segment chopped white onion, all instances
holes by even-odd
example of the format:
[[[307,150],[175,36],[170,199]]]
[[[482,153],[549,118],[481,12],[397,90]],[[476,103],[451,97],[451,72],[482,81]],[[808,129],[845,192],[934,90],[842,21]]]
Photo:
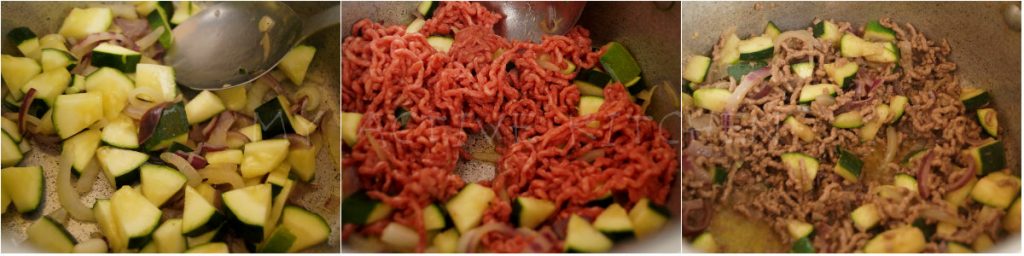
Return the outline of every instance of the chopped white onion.
[[[81,201],[79,195],[75,189],[71,184],[71,173],[73,153],[64,153],[59,161],[59,171],[57,179],[58,193],[59,201],[64,209],[74,218],[80,221],[93,222],[95,219],[91,208],[85,206]]]
[[[98,176],[100,169],[96,161],[91,161],[82,172],[76,184],[76,188],[78,193],[86,193],[92,190],[94,184]]]
[[[173,153],[168,152],[160,153],[160,158],[164,161],[174,166],[185,175],[188,181],[189,186],[193,187],[197,186],[202,183],[202,178],[189,162],[183,158]]]
[[[163,33],[165,27],[161,26],[154,29],[149,33],[134,43],[138,46],[140,50],[145,50],[155,44]]]
[[[767,67],[751,72],[744,76],[742,81],[738,87],[734,91],[732,95],[728,98],[725,106],[726,112],[735,112],[746,96],[753,87],[761,83],[766,77],[770,75],[770,71]]]

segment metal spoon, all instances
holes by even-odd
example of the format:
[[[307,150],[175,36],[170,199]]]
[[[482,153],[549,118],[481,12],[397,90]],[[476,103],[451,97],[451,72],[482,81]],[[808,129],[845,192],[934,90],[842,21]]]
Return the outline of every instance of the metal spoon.
[[[273,69],[287,52],[307,37],[322,29],[340,23],[340,10],[338,4],[304,20],[285,4],[278,2],[223,2],[206,7],[173,30],[174,44],[165,57],[165,62],[175,69],[177,83],[196,90],[216,90],[225,89],[253,81]],[[274,24],[264,31],[261,30],[260,22]]]
[[[587,2],[577,1],[527,2],[512,1],[492,2],[488,1],[480,3],[490,10],[500,13],[505,17],[495,27],[496,33],[515,40],[540,42],[543,35],[561,35],[569,31],[575,24],[579,18]]]

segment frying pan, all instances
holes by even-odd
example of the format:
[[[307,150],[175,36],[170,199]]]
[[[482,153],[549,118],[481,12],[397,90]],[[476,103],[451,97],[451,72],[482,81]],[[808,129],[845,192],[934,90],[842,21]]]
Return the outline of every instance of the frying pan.
[[[680,70],[679,39],[680,8],[678,2],[588,2],[577,24],[589,30],[594,45],[599,46],[611,41],[617,41],[626,46],[638,61],[643,71],[643,76],[650,86],[664,82],[669,84],[674,93],[669,93],[660,89],[652,96],[652,103],[647,112],[671,134],[670,143],[679,151],[680,112],[673,98],[678,98]],[[347,1],[342,3],[342,36],[348,36],[353,23],[365,18],[388,25],[405,25],[413,20],[417,2],[351,2]],[[624,243],[617,243],[613,250],[617,252],[678,252],[681,235],[681,224],[679,220],[679,184],[675,184],[670,195],[668,207],[672,213],[672,220],[658,233],[645,238]],[[466,173],[461,168],[457,172],[469,180],[480,173]],[[354,252],[353,248],[342,245],[343,252]],[[493,167],[482,172],[494,172]]]
[[[340,248],[339,201],[339,151],[336,143],[325,143],[317,157],[317,171],[313,183],[301,185],[310,191],[297,198],[292,198],[302,206],[322,216],[331,225],[332,233],[327,243],[306,250],[312,252],[338,252]],[[103,4],[99,2],[3,2],[0,6],[2,14],[2,31],[4,36],[13,28],[27,26],[40,36],[56,32],[72,8]],[[317,33],[304,42],[318,49],[307,74],[307,79],[318,79],[324,81],[324,92],[336,92],[324,94],[321,105],[332,109],[338,114],[340,83],[339,46],[340,44],[338,30],[333,27]],[[48,214],[61,207],[57,200],[56,185],[57,161],[60,151],[59,145],[43,145],[33,142],[33,150],[27,155],[22,165],[38,165],[44,168],[46,183],[45,187],[46,197],[42,214]],[[32,247],[24,243],[26,227],[39,216],[30,216],[31,220],[19,214],[12,209],[2,216],[2,247],[3,253],[35,251]],[[103,174],[99,176],[92,191],[81,196],[84,205],[91,206],[97,198],[108,198],[112,191]],[[97,231],[95,223],[84,223],[70,218],[65,228],[81,242]],[[337,2],[288,2],[289,6],[300,15],[306,16],[313,15]],[[324,141],[339,141],[337,114],[328,114],[321,125]],[[5,38],[2,43],[2,54],[20,55],[14,44]],[[193,93],[181,87],[186,94]]]
[[[941,2],[705,2],[682,2],[682,57],[710,53],[720,34],[731,26],[735,26],[737,35],[743,38],[753,34],[761,34],[767,21],[772,21],[782,30],[804,29],[809,26],[815,17],[852,22],[855,28],[871,20],[887,17],[900,24],[911,23],[931,40],[947,39],[952,49],[952,59],[957,63],[958,73],[965,84],[987,89],[994,98],[1000,124],[1004,130],[1002,140],[1008,147],[1008,165],[1015,173],[1020,174],[1020,106],[1021,78],[1019,2]],[[1020,250],[1020,235],[1016,234],[997,242],[992,251],[1003,252],[1015,252]],[[1015,24],[1008,23],[1004,14],[1011,8],[1016,8]],[[691,252],[695,250],[684,243],[684,251]]]

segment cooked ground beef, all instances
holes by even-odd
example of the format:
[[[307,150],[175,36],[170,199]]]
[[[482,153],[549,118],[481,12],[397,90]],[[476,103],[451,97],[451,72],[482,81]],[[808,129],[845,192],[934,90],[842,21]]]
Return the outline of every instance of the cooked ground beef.
[[[816,230],[811,242],[817,252],[852,252],[860,250],[880,231],[911,224],[916,220],[924,221],[927,226],[935,225],[944,215],[961,223],[952,234],[937,232],[928,239],[924,252],[944,252],[949,241],[969,244],[983,234],[998,240],[1003,210],[984,206],[968,198],[963,207],[951,207],[944,198],[948,193],[965,185],[974,175],[973,161],[963,154],[964,150],[984,143],[985,139],[973,111],[967,111],[959,98],[963,84],[956,73],[957,65],[949,59],[951,48],[947,41],[932,41],[910,24],[900,25],[885,17],[879,23],[896,31],[896,46],[902,51],[897,63],[880,64],[866,61],[862,58],[843,58],[837,47],[826,41],[794,37],[776,42],[774,56],[766,61],[771,74],[770,79],[754,86],[735,112],[717,113],[698,107],[683,109],[683,201],[704,200],[717,211],[734,210],[751,219],[768,223],[779,236],[794,242],[787,231],[786,220],[797,220],[812,224]],[[866,122],[880,118],[874,106],[888,103],[894,95],[904,95],[911,100],[901,121],[883,126],[875,139],[861,143],[857,130],[832,127],[837,114],[852,111],[860,112]],[[829,63],[843,64],[851,61],[858,63],[859,69],[853,83],[832,99],[819,99],[808,105],[798,105],[798,95],[807,84],[834,83],[820,64]],[[788,152],[801,152],[816,158],[820,164],[811,192],[800,191],[798,182],[789,177],[779,156]],[[725,31],[712,53],[714,62],[707,80],[696,88],[726,88],[733,92],[740,82],[726,75],[726,65],[719,64],[725,41],[734,32]],[[837,145],[864,160],[864,170],[858,182],[847,181],[833,170],[838,158]],[[855,208],[873,202],[878,208],[881,218],[878,229],[862,231],[853,226],[850,214]],[[810,127],[816,137],[812,143],[804,143],[782,123],[790,115]],[[891,185],[895,174],[914,175],[919,183],[919,193]],[[789,65],[811,59],[816,65],[812,78],[799,78]],[[931,149],[926,157],[906,163],[900,161],[916,149]],[[835,22],[840,31],[863,35],[864,27],[854,28],[849,22]],[[683,222],[684,231],[707,228],[707,224],[696,220]],[[727,171],[727,178],[719,186],[713,183],[715,167]],[[885,158],[887,140],[889,136],[898,146],[894,157]],[[1007,153],[1007,162],[1012,162],[1013,153]],[[685,234],[695,236],[701,231]]]

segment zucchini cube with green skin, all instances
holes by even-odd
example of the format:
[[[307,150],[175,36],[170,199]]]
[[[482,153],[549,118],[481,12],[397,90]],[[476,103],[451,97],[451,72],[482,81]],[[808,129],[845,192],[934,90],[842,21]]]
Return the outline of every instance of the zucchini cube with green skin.
[[[351,223],[354,224],[363,225],[374,222],[389,216],[393,209],[391,206],[369,197],[365,191],[360,191],[342,200],[342,223],[347,224]]]
[[[846,33],[841,37],[839,44],[842,57],[852,58],[859,57],[863,57],[884,54],[886,50],[882,43],[869,42],[851,33]]]
[[[792,244],[790,252],[793,253],[815,253],[815,250],[811,241],[809,237],[801,237],[796,241]]]
[[[786,223],[788,231],[793,238],[797,238],[806,237],[810,235],[814,231],[814,227],[810,224],[802,221],[796,220],[787,220]]]
[[[980,174],[986,174],[1004,169],[1006,168],[1005,151],[1003,143],[997,140],[989,140],[983,144],[973,148],[968,149],[967,152],[974,161],[974,164]]]
[[[299,45],[289,51],[280,61],[278,68],[284,72],[284,73],[294,85],[299,86],[303,85],[303,82],[309,66],[313,59],[317,49],[311,46],[305,45]]]
[[[439,5],[440,1],[432,1],[426,0],[428,1],[423,1],[417,6],[417,10],[424,18],[428,19],[432,17],[435,11]]]
[[[683,78],[693,83],[697,83],[698,84],[703,83],[710,68],[712,62],[710,58],[705,56],[699,55],[694,55],[689,58],[685,67],[684,70]]]
[[[155,151],[167,148],[174,143],[182,143],[186,140],[189,129],[185,108],[183,102],[178,102],[167,106],[163,108],[159,115],[160,116],[152,133],[149,137],[142,141],[142,148],[147,151]]]
[[[242,238],[251,243],[258,243],[262,241],[264,236],[264,229],[266,225],[268,213],[271,209],[271,184],[261,184],[243,188],[235,189],[222,194],[222,199],[224,203],[229,222],[233,227],[236,232],[240,234]]]
[[[18,142],[11,138],[5,130],[2,134],[2,145],[3,149],[2,154],[2,167],[16,166],[22,160],[24,156],[22,151],[20,150]]]
[[[189,124],[196,124],[208,120],[226,110],[226,108],[219,98],[213,93],[207,90],[203,90],[195,97],[185,105],[185,110],[187,118]]]
[[[804,124],[792,116],[788,116],[784,121],[785,126],[790,130],[790,132],[802,140],[803,142],[808,143],[813,142],[815,135],[813,130],[808,125]]]
[[[432,204],[423,209],[423,223],[425,229],[429,231],[438,230],[443,229],[449,226],[449,222],[447,215],[443,212],[442,208],[435,204]]]
[[[457,194],[448,201],[445,206],[452,219],[453,222],[460,233],[464,233],[480,224],[485,211],[495,197],[495,192],[490,188],[474,183],[467,185]]]
[[[722,48],[722,52],[720,56],[720,62],[727,64],[733,64],[740,60],[740,53],[738,49],[738,45],[741,40],[739,38],[734,32],[726,38]]]
[[[909,103],[909,99],[905,96],[897,95],[892,97],[890,101],[889,106],[891,113],[889,121],[887,123],[891,124],[896,123],[900,121],[904,113],[906,108]]]
[[[137,65],[141,59],[141,55],[139,52],[116,45],[108,43],[102,43],[93,49],[91,64],[96,67],[110,67],[125,73],[135,73]]]
[[[73,8],[63,22],[58,33],[67,38],[71,38],[80,41],[91,34],[107,31],[110,26],[113,22],[114,15],[111,9],[106,7],[95,7],[91,8]]]
[[[243,159],[240,167],[240,171],[243,178],[251,178],[263,176],[282,163],[287,157],[290,144],[287,139],[274,139],[270,140],[264,140],[245,144],[243,152]]]
[[[995,109],[991,108],[983,108],[977,110],[977,119],[979,123],[986,133],[993,137],[998,136],[998,122],[997,113]]]
[[[889,121],[890,111],[888,105],[884,104],[879,104],[875,106],[875,115],[874,119],[868,122],[862,126],[858,132],[859,137],[861,142],[866,142],[872,140],[876,138],[878,132],[888,119]]]
[[[296,237],[288,228],[283,226],[277,228],[269,237],[259,250],[260,253],[286,253],[291,246],[295,241]]]
[[[605,53],[601,56],[599,60],[604,71],[606,71],[614,80],[624,84],[628,87],[631,87],[630,82],[639,79],[641,72],[641,68],[632,55],[623,45],[617,42],[610,42],[603,47],[605,49]]]
[[[801,90],[799,98],[799,104],[809,104],[814,101],[819,97],[826,95],[835,96],[840,88],[833,84],[816,84],[804,86]]]
[[[920,229],[910,226],[905,226],[896,228],[880,233],[870,240],[869,240],[863,249],[864,253],[915,253],[923,251],[926,243],[924,235]]]
[[[96,157],[106,176],[112,187],[117,187],[121,185],[129,185],[139,180],[141,173],[137,170],[150,158],[147,154],[135,151],[116,148],[107,146],[103,146],[96,150]]]
[[[634,237],[634,228],[626,210],[616,203],[611,205],[599,214],[592,225],[607,237],[615,241],[623,240]]]
[[[635,234],[638,238],[642,238],[652,234],[663,227],[669,221],[669,210],[653,203],[647,198],[641,198],[628,213],[633,225]]]
[[[11,167],[5,168],[0,171],[0,179],[4,192],[10,199],[19,213],[30,214],[34,213],[39,210],[44,201],[45,182],[42,168],[38,166],[30,166],[28,167]]]
[[[435,253],[456,253],[459,239],[459,235],[457,229],[451,228],[453,229],[448,229],[435,236],[434,237],[432,244],[436,251],[432,251]]]
[[[162,211],[150,202],[139,192],[126,185],[117,190],[110,198],[112,215],[115,225],[125,237],[128,249],[136,249],[141,248],[149,242],[160,221],[162,215]]]
[[[255,109],[257,124],[260,125],[263,138],[271,138],[282,134],[291,133],[295,133],[292,122],[293,118],[289,109],[291,109],[289,100],[283,96],[279,96],[263,104]]]
[[[731,92],[726,89],[720,88],[702,88],[695,90],[693,95],[694,105],[705,109],[714,113],[721,112],[725,109],[726,103],[731,96]]]
[[[77,66],[78,60],[70,53],[64,50],[50,48],[46,48],[41,50],[40,61],[44,70],[63,69],[69,71],[73,69]]]
[[[62,152],[73,152],[72,169],[75,170],[75,174],[81,174],[93,160],[94,155],[100,144],[102,135],[100,130],[90,129],[79,133],[65,140],[62,146]]]
[[[894,185],[906,188],[915,194],[918,193],[918,182],[915,177],[910,175],[900,173],[902,174],[896,174],[894,178]]]
[[[357,143],[359,136],[358,129],[363,116],[363,114],[361,113],[344,112],[341,114],[342,120],[342,138],[345,143],[351,147]]]
[[[26,232],[29,242],[38,248],[50,253],[71,253],[78,241],[65,229],[63,225],[54,220],[48,216],[44,216],[29,226]]]
[[[13,41],[19,50],[24,56],[36,59],[40,59],[40,41],[35,33],[27,27],[17,27],[7,33],[7,38]]]
[[[197,237],[219,228],[224,221],[224,215],[219,212],[216,208],[194,189],[190,186],[185,186],[184,206],[183,208],[181,233],[189,237]]]
[[[123,115],[119,115],[115,120],[108,120],[109,122],[106,126],[102,128],[102,140],[105,144],[120,148],[129,149],[134,149],[139,146],[138,139],[138,128],[130,117]]]
[[[874,204],[865,204],[852,211],[850,215],[855,227],[862,231],[866,231],[877,225],[881,218],[877,208]]]
[[[844,65],[839,65],[836,63],[828,63],[823,65],[823,68],[829,76],[831,80],[837,84],[841,88],[846,88],[853,84],[853,80],[855,76],[858,71],[859,67],[857,63],[852,61],[847,61]]]
[[[882,25],[878,20],[874,20],[869,22],[865,25],[864,39],[871,41],[882,42],[890,42],[895,41],[896,37],[895,32],[891,29]]]
[[[284,209],[281,218],[281,227],[287,228],[294,234],[296,238],[287,252],[296,252],[301,251],[318,244],[326,242],[331,233],[330,227],[322,216],[297,206],[288,205]]]
[[[966,87],[961,89],[960,100],[963,104],[965,108],[969,111],[975,110],[983,107],[988,104],[991,100],[991,96],[985,89],[974,87]]]
[[[971,193],[971,197],[976,201],[986,205],[1000,210],[1005,209],[1009,206],[1020,191],[1020,178],[1012,175],[1001,172],[992,172],[979,180],[972,189]]]
[[[846,129],[859,128],[864,126],[863,117],[858,111],[850,111],[835,116],[835,119],[832,124],[834,127],[841,128],[848,128]]]
[[[96,219],[96,223],[109,245],[111,252],[123,252],[127,246],[127,241],[114,219],[110,200],[106,199],[97,199],[93,206],[93,213]]]
[[[584,116],[594,114],[599,112],[600,108],[603,104],[605,100],[601,97],[587,96],[581,96],[578,108],[578,112],[579,116]],[[587,126],[594,128],[598,127],[600,123],[596,120],[587,123]]]
[[[574,252],[593,253],[607,252],[611,249],[613,242],[590,224],[587,220],[574,214],[570,218],[568,224],[566,234],[564,251],[572,253]]]
[[[737,81],[742,81],[743,77],[752,72],[766,67],[767,63],[761,59],[757,61],[748,61],[738,62],[734,64],[727,66],[726,73]]]
[[[145,164],[140,167],[140,172],[142,188],[141,189],[144,196],[151,201],[154,205],[159,206],[163,205],[168,200],[179,192],[186,183],[187,179],[181,172],[171,167],[161,165]]]
[[[763,34],[774,40],[780,33],[781,35],[781,30],[771,21],[769,21],[766,25]]]
[[[30,80],[25,84],[21,88],[22,93],[27,94],[29,90],[36,89],[35,98],[43,101],[49,106],[54,106],[57,96],[62,95],[65,89],[70,85],[72,77],[70,73],[65,69],[51,69],[40,74]]]
[[[183,253],[187,248],[185,237],[181,234],[182,219],[168,219],[154,232],[152,244],[154,242],[158,252],[163,253]]]
[[[863,161],[857,156],[853,153],[843,149],[839,148],[838,151],[839,159],[834,169],[837,173],[845,179],[852,182],[857,182],[859,179],[863,165]]]
[[[803,78],[810,78],[813,76],[815,65],[813,61],[809,61],[807,62],[803,62],[790,65],[793,73],[797,74],[798,77]]]
[[[757,37],[753,37],[739,42],[737,48],[740,54],[740,60],[758,60],[770,58],[774,55],[774,43],[770,37],[764,36],[759,36]]]
[[[171,17],[173,17],[174,10],[169,1],[161,1],[146,18],[152,31],[159,28],[163,28],[163,32],[160,36],[158,40],[165,49],[171,49],[173,45],[173,32],[169,21]]]
[[[136,87],[145,88],[149,88],[156,95],[151,95],[158,98],[148,100],[155,102],[170,102],[174,101],[178,93],[177,86],[175,80],[175,73],[172,67],[158,64],[140,63],[136,66],[135,78]]]
[[[396,222],[391,222],[382,230],[380,240],[390,248],[402,252],[409,252],[414,251],[419,241],[419,235],[414,229]]]
[[[806,154],[800,153],[785,153],[781,155],[781,161],[786,168],[790,178],[795,180],[801,191],[807,192],[813,189],[813,184],[820,165],[816,159]]]
[[[842,35],[837,25],[830,21],[822,21],[815,24],[812,30],[814,37],[822,40],[830,42],[834,45],[838,44],[840,40]]]
[[[701,252],[708,253],[714,253],[719,252],[719,247],[713,236],[710,232],[705,232],[695,238],[691,244],[695,248]]]
[[[37,75],[42,72],[42,66],[33,59],[25,57],[15,57],[7,54],[0,56],[0,75],[2,78],[14,99],[20,99],[23,95],[20,89],[26,83],[31,80]]]
[[[103,97],[101,103],[103,115],[109,119],[113,119],[117,117],[127,105],[129,95],[135,86],[133,81],[126,75],[122,72],[116,69],[108,67],[102,67],[87,76],[85,80],[85,90],[88,92],[95,92],[100,93]],[[96,104],[88,107],[95,108]]]

